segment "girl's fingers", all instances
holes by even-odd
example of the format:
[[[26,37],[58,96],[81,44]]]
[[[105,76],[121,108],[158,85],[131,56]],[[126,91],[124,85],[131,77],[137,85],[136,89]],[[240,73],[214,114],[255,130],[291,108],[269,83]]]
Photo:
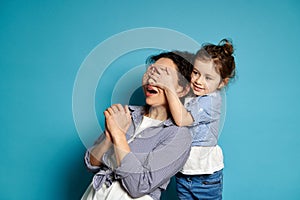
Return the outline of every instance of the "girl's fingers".
[[[171,67],[158,67],[157,69],[157,73],[159,73],[159,75],[170,75],[170,70],[173,70],[169,68]]]
[[[166,71],[167,75],[170,75],[170,71],[169,70],[171,69],[167,68],[166,67]]]
[[[158,74],[162,74],[164,69],[162,67],[158,67],[157,66],[156,71]]]
[[[152,78],[149,78],[148,83],[151,85],[155,85],[156,81]]]
[[[152,65],[150,65],[147,70],[146,73],[147,74],[149,75],[155,72],[155,67]]]
[[[152,81],[156,82],[158,77],[154,76],[156,75],[151,75],[149,78],[149,83],[152,78]]]

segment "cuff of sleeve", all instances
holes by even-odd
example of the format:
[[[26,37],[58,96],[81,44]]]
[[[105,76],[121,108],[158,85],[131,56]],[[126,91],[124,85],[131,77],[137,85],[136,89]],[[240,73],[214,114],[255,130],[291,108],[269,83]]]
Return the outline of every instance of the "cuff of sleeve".
[[[90,162],[90,150],[92,149],[88,149],[85,154],[85,163],[88,169],[94,172],[94,171],[98,171],[100,168],[100,166],[93,166]]]
[[[131,152],[129,152],[122,160],[120,165],[115,171],[115,178],[118,179],[123,178],[128,176],[128,174],[136,173],[140,173],[141,172],[140,165],[139,161],[136,159],[135,155]]]
[[[203,112],[203,109],[201,108],[198,110],[188,110],[188,111],[191,115],[193,119],[193,123],[189,125],[188,126],[188,127],[192,127],[198,125],[200,120],[199,121],[199,116],[200,112]]]

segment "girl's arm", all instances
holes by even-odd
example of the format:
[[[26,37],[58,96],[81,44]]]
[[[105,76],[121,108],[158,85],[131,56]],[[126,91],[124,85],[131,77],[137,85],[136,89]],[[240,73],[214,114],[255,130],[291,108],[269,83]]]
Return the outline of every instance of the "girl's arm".
[[[169,106],[170,111],[177,126],[187,126],[192,124],[194,120],[193,119],[191,115],[186,109],[181,102],[175,91],[172,89],[167,87],[164,91],[165,91],[166,96]]]
[[[156,85],[164,90],[169,106],[170,111],[175,122],[177,126],[186,126],[191,125],[194,121],[194,120],[191,114],[189,113],[181,102],[179,98],[184,96],[186,92],[184,92],[187,88],[179,88],[177,89],[173,86],[177,84],[177,79],[174,77],[177,77],[177,71],[167,67],[163,69],[160,67],[155,67],[155,70],[151,69],[148,71],[150,79],[150,84],[152,80],[152,84]]]

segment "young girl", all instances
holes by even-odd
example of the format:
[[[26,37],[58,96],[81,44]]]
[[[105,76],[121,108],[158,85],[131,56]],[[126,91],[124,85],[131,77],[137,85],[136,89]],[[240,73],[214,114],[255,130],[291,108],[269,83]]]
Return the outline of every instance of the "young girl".
[[[233,55],[233,47],[230,41],[223,39],[218,45],[208,44],[203,45],[201,49],[196,53],[194,61],[194,67],[191,74],[190,86],[194,96],[185,99],[185,104],[184,106],[176,95],[175,90],[171,83],[174,73],[168,69],[158,66],[153,66],[148,70],[153,84],[163,88],[169,104],[169,108],[175,122],[179,126],[188,126],[193,138],[192,147],[189,158],[181,171],[176,176],[177,188],[177,192],[180,199],[202,199],[222,199],[223,178],[223,174],[222,170],[224,166],[222,150],[218,145],[219,127],[222,108],[222,104],[221,89],[227,85],[230,79],[234,78],[235,72],[235,63]]]

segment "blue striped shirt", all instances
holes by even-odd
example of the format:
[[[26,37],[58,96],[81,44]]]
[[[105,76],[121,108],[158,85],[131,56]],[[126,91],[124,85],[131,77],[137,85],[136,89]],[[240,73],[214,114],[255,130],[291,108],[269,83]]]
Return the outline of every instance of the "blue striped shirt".
[[[184,165],[189,155],[192,141],[189,130],[185,127],[177,127],[170,118],[156,126],[149,127],[140,132],[133,141],[129,143],[131,152],[126,155],[121,162],[120,166],[114,169],[110,160],[108,159],[112,156],[113,152],[112,148],[103,155],[102,160],[103,166],[100,167],[92,166],[89,160],[89,149],[86,154],[85,159],[87,167],[96,173],[104,169],[110,169],[108,171],[112,171],[113,177],[113,181],[119,181],[131,197],[136,198],[148,194],[155,200],[159,199],[162,191],[166,189],[171,177],[177,173]],[[145,111],[145,107],[137,106],[130,106],[132,119],[132,123],[127,132],[126,135],[127,140],[131,139],[142,121]],[[106,137],[103,133],[96,142],[97,145]],[[94,178],[94,182],[99,180]]]

